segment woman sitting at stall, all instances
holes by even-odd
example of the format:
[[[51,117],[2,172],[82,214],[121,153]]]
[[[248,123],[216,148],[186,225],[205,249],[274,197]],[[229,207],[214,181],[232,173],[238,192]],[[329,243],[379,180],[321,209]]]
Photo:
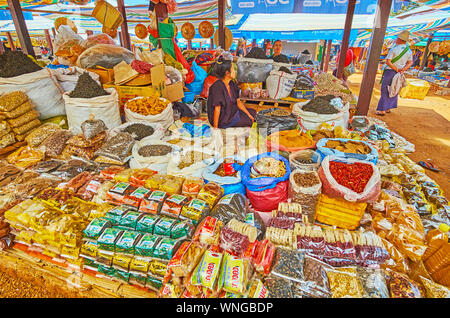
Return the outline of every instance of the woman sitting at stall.
[[[239,98],[239,88],[233,80],[235,77],[236,73],[230,61],[220,57],[217,63],[213,66],[215,75],[219,78],[210,88],[207,103],[207,111],[210,124],[215,128],[244,127],[251,127],[257,112],[255,110],[246,108]]]

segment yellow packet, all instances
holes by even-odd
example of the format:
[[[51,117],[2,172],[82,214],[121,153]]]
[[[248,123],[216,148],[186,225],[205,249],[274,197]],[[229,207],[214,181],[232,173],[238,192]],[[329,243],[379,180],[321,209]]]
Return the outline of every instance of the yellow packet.
[[[223,254],[214,252],[208,250],[204,254],[200,262],[195,269],[191,277],[191,285],[200,285],[214,291],[216,285],[219,274],[221,262],[222,262]]]

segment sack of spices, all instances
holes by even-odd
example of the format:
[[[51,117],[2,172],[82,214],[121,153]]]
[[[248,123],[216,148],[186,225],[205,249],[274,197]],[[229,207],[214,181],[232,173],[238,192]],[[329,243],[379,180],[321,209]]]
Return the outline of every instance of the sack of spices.
[[[178,147],[162,141],[154,139],[151,135],[151,137],[147,137],[135,143],[132,150],[132,155],[134,159],[138,163],[140,167],[147,167],[152,164],[158,164],[167,163],[169,160],[172,152],[182,150]]]
[[[316,151],[309,149],[304,150],[300,150],[289,155],[290,168],[293,170],[299,168],[303,170],[313,171],[317,171],[320,165],[320,155]]]
[[[371,162],[354,159],[331,156],[327,156],[322,162],[319,171],[319,176],[322,183],[322,192],[331,197],[343,198],[348,201],[355,202],[364,202],[371,203],[376,201],[380,192],[381,182],[380,174],[376,165]]]
[[[287,111],[285,112],[277,112],[281,109],[275,108],[271,108],[269,109],[258,111],[255,121],[257,124],[257,128],[258,132],[261,136],[266,137],[277,131],[280,131],[296,129],[297,125],[298,125],[296,116]]]
[[[220,184],[224,190],[224,195],[232,193],[241,193],[245,195],[245,188],[242,183],[241,176],[241,169],[245,161],[244,159],[237,156],[231,156],[219,160],[215,163],[204,170],[203,174],[203,178],[209,182],[214,182]]]
[[[308,215],[308,219],[312,222],[314,221],[316,207],[321,190],[322,185],[318,173],[315,171],[308,171],[297,169],[292,172],[290,176],[289,191],[289,197],[292,201],[300,203],[302,207],[302,214]]]
[[[136,141],[140,141],[147,137],[151,137],[156,140],[160,140],[164,135],[164,128],[158,123],[136,122],[128,122],[114,128],[109,131],[109,136],[111,137],[115,135],[120,132],[126,132],[131,134]]]

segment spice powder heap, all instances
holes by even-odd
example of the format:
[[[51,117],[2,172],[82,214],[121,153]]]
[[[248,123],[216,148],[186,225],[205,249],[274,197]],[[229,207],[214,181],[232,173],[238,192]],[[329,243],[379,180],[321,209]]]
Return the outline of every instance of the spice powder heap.
[[[68,95],[72,98],[92,98],[100,96],[109,95],[87,72],[82,73],[79,77],[75,89]]]
[[[19,51],[8,51],[0,55],[0,77],[8,78],[35,72],[43,69],[33,61],[33,60],[23,53]]]

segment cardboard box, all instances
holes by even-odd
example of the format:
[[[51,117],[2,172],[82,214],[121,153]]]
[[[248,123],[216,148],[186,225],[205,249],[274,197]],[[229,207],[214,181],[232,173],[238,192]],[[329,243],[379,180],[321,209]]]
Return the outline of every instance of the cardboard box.
[[[114,81],[114,73],[113,69],[104,69],[100,68],[92,69],[94,68],[90,68],[86,70],[95,73],[99,75],[100,79],[99,79],[101,84],[106,84]]]
[[[314,90],[296,90],[294,89],[291,96],[294,98],[299,99],[313,99],[314,97]]]

